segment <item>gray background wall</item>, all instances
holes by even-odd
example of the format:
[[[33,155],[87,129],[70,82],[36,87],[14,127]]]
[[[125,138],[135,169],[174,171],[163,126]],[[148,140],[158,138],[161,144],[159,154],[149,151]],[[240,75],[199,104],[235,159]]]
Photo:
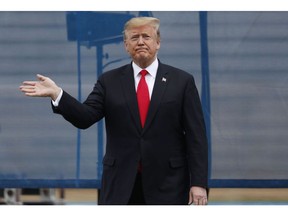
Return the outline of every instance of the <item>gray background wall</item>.
[[[287,92],[288,16],[288,12],[208,12],[208,36],[211,95],[211,128],[212,140],[211,153],[212,157],[211,170],[211,178],[221,179],[288,179],[287,158],[287,132],[288,125]],[[22,182],[43,179],[52,180],[64,180],[75,179],[77,175],[77,130],[60,116],[52,114],[49,98],[25,98],[17,88],[23,80],[34,80],[37,73],[50,77],[67,91],[76,97],[78,89],[77,78],[77,43],[67,41],[66,12],[0,12],[0,180],[18,180]],[[194,75],[199,92],[201,93],[201,58],[199,24],[199,12],[161,12],[153,11],[154,16],[160,18],[162,39],[159,57],[162,62],[181,68]],[[97,157],[97,125],[81,132],[80,165],[80,180],[99,179],[97,175],[97,164],[102,162]],[[82,93],[83,100],[87,96],[96,81],[96,53],[94,48],[81,47]],[[103,60],[103,64],[125,57],[122,61],[106,66],[105,71],[130,62],[121,42],[104,46],[104,53],[110,57]],[[136,15],[139,12],[129,12]]]

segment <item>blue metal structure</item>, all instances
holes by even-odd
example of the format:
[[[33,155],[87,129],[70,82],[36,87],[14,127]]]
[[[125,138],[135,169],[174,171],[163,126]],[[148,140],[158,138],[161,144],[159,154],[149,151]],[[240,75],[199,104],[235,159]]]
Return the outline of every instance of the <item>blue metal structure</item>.
[[[199,12],[200,27],[201,49],[201,62],[202,82],[201,99],[204,116],[206,127],[207,137],[209,148],[208,161],[209,159],[209,179],[211,179],[211,125],[211,115],[210,100],[211,102],[210,93],[210,89],[209,68],[209,57],[208,42],[207,21],[207,12]]]

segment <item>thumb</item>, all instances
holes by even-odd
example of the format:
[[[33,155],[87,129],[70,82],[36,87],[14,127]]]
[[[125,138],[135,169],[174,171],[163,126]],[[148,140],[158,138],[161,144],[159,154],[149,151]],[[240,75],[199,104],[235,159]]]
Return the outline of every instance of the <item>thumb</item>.
[[[189,200],[188,205],[191,205],[193,202],[193,195],[191,191],[189,193]]]
[[[37,77],[39,81],[45,81],[46,77],[40,74],[37,74]]]

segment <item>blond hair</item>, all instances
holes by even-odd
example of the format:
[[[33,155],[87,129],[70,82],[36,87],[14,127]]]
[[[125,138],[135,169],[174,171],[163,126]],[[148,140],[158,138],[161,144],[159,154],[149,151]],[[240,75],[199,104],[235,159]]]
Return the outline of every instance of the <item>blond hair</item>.
[[[152,17],[135,17],[126,22],[127,23],[124,26],[123,36],[125,41],[126,39],[126,35],[127,31],[133,28],[147,25],[153,27],[155,30],[157,34],[157,39],[160,40],[160,20],[156,18]]]

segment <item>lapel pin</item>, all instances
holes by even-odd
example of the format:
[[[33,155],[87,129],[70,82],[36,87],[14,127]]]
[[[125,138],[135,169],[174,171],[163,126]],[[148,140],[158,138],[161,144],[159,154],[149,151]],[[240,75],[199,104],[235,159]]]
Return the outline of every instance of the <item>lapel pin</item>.
[[[166,82],[167,81],[165,77],[162,77],[162,82]]]

